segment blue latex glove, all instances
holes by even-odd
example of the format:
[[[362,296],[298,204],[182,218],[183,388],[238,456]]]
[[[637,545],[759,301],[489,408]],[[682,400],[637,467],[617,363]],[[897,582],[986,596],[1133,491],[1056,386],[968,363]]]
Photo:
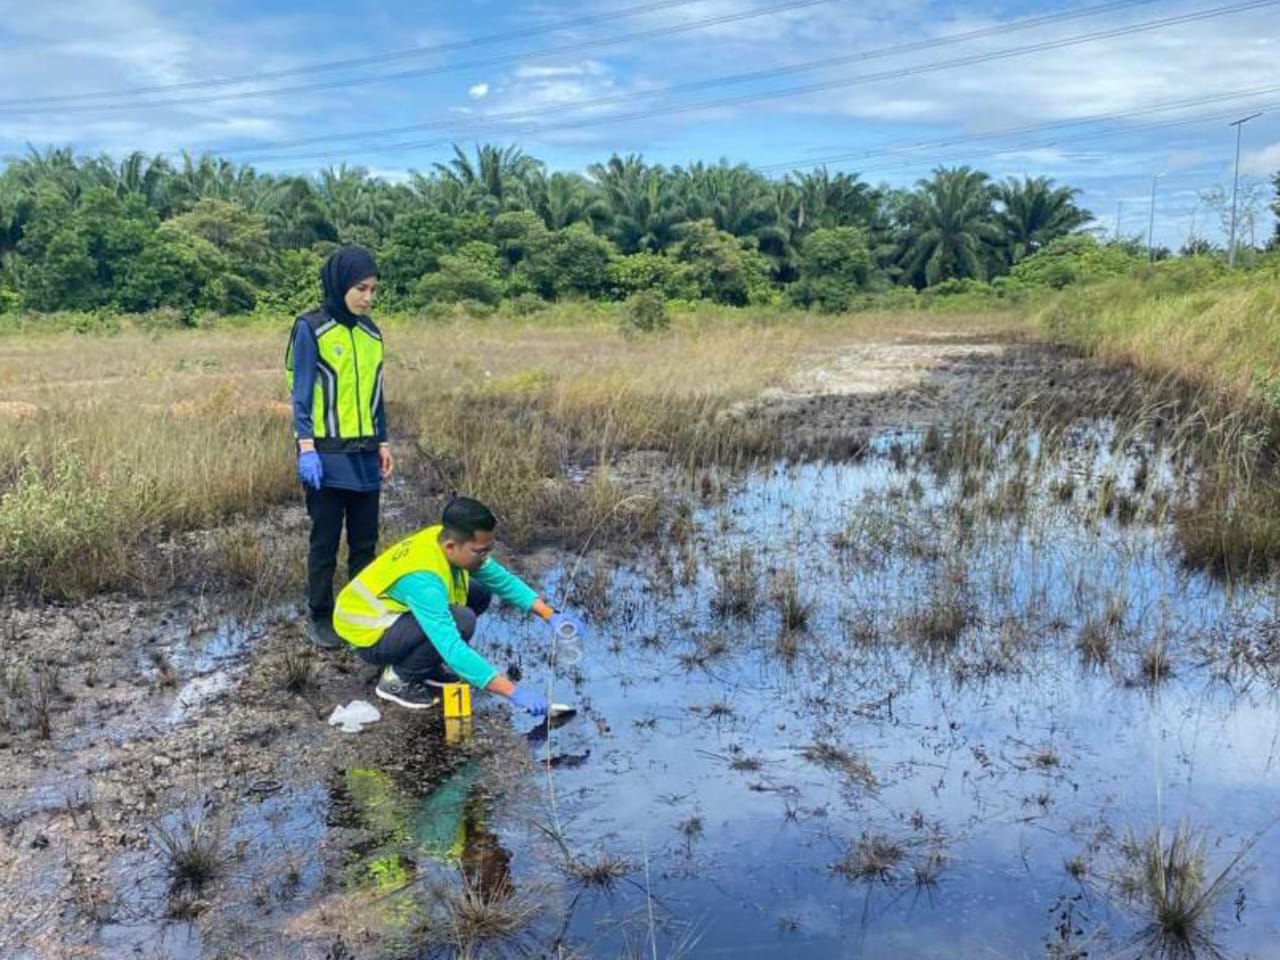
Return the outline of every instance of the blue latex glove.
[[[546,699],[536,690],[531,687],[519,686],[514,689],[509,698],[510,702],[517,707],[524,710],[533,716],[538,717],[546,715],[549,709],[549,705]]]
[[[320,458],[317,452],[313,450],[300,452],[297,468],[298,476],[301,483],[316,490],[320,490],[323,476],[323,470]]]
[[[548,624],[555,638],[560,641],[565,641],[584,638],[586,629],[580,619],[571,614],[563,612],[555,612],[549,620]]]

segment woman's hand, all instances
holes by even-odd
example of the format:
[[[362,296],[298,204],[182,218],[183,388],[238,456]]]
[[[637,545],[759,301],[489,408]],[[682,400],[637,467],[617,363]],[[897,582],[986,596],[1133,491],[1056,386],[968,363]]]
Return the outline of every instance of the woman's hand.
[[[393,458],[390,449],[389,444],[383,443],[378,446],[378,454],[380,473],[383,480],[389,479],[393,472],[394,466]]]

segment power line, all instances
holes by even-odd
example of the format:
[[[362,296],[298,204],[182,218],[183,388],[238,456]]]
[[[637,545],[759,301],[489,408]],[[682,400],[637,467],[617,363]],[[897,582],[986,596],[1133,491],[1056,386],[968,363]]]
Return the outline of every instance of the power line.
[[[645,96],[664,96],[698,90],[752,82],[849,63],[866,61],[945,46],[1151,3],[1156,0],[1118,0],[1076,10],[1023,19],[992,27],[920,41],[890,46],[853,54],[822,58],[775,68],[711,78],[644,91]],[[394,136],[435,128],[446,128],[456,123],[456,118],[408,125],[268,142],[245,147],[221,149],[219,153],[232,155],[252,150],[285,149],[340,140],[363,140],[371,137]],[[627,102],[637,98],[636,92],[604,96],[572,102],[553,109],[540,108],[502,113],[490,117],[505,121],[538,117]]]
[[[534,135],[555,130],[579,129],[592,126],[734,106],[812,93],[890,79],[898,79],[963,66],[975,65],[1137,33],[1263,7],[1276,5],[1280,0],[1250,0],[1241,3],[1038,43],[938,62],[758,93],[668,106],[625,114],[617,114],[531,128],[523,131]],[[343,156],[363,156],[449,144],[458,137],[446,137],[343,150]],[[331,157],[333,150],[299,154],[270,155],[249,159],[246,163],[292,161]],[[509,118],[494,114],[486,120],[479,130],[467,130],[466,137],[502,132],[501,122]]]
[[[52,104],[91,99],[105,99],[254,83],[285,78],[375,65],[528,38],[594,24],[690,5],[692,0],[659,0],[653,2],[606,12],[567,19],[536,27],[374,54],[360,57],[329,61],[292,68],[221,78],[211,78],[167,84],[31,98],[0,99],[0,105],[25,104]],[[101,39],[102,35],[96,33],[93,39]]]
[[[1280,84],[1244,90],[1167,102],[1123,112],[1103,114],[974,134],[962,135],[874,148],[794,161],[765,164],[755,167],[760,172],[795,169],[807,165],[843,162],[880,157],[895,153],[908,153],[921,150],[943,148],[966,143],[997,139],[1042,131],[1093,125],[1190,107],[1231,101],[1280,91]],[[1140,131],[1148,127],[1130,127],[1126,132]],[[1164,125],[1167,121],[1149,127],[1155,129]],[[1089,139],[1091,135],[1087,134],[1077,139]],[[1049,145],[1056,145],[1057,141],[1051,141]],[[1188,122],[1201,122],[1197,119]]]
[[[685,33],[709,27],[830,3],[836,0],[790,0],[786,3],[610,37],[586,40],[538,51],[513,53],[470,62],[409,69],[390,73],[343,79],[330,79],[292,86],[163,100],[142,100],[124,103],[84,104],[61,107],[57,113],[111,112],[169,106],[184,106],[225,101],[236,101],[386,82],[537,59],[543,59],[594,48]],[[0,100],[0,114],[45,112],[47,105],[32,108],[29,101],[19,101],[19,105],[7,105]]]
[[[916,166],[949,164],[963,161],[975,157],[987,157],[1010,151],[1040,149],[1061,145],[1064,141],[1060,137],[1055,139],[1011,144],[985,151],[956,154],[943,158],[934,157],[913,161],[904,161],[863,168],[858,172],[862,174]],[[1071,142],[1084,142],[1094,140],[1102,140],[1162,129],[1170,129],[1218,121],[1225,117],[1237,115],[1239,107],[1229,112],[1220,112],[1188,118],[1139,125],[1119,131],[1101,131],[1074,137]],[[816,158],[789,167],[794,170],[801,165],[821,164],[839,161],[831,158]],[[1261,109],[1270,109],[1280,105],[1274,103],[1261,105]],[[766,168],[756,168],[762,171]]]

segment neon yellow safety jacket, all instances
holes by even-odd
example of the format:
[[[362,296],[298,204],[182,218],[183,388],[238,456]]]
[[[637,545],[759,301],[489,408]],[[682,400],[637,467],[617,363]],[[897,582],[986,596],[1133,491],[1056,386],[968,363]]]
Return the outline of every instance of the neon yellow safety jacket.
[[[346,453],[377,449],[375,415],[381,398],[383,378],[383,344],[380,332],[374,324],[363,317],[358,317],[356,323],[348,327],[319,310],[300,317],[296,324],[307,324],[314,335],[317,347],[317,367],[313,397],[312,413],[315,449],[323,453]],[[286,376],[291,391],[294,380],[293,343],[297,325],[290,337],[285,360]]]
[[[388,592],[398,580],[411,573],[425,573],[438,577],[447,589],[450,605],[466,606],[470,573],[450,564],[439,542],[442,526],[437,524],[423,529],[401,541],[380,555],[341,590],[336,601],[333,619],[335,631],[355,647],[373,646],[382,635],[409,607],[391,597]]]

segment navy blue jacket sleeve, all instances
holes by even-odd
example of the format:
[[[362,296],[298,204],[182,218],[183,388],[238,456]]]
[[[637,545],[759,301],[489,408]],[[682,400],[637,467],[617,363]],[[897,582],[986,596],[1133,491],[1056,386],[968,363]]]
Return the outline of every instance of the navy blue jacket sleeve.
[[[292,356],[294,372],[292,399],[295,433],[297,439],[311,439],[315,436],[312,416],[314,390],[318,357],[318,349],[314,334],[306,322],[297,322],[294,327]]]
[[[386,442],[388,438],[386,422],[383,371],[384,367],[380,367],[377,374],[376,395],[373,414],[376,439],[379,443]]]

